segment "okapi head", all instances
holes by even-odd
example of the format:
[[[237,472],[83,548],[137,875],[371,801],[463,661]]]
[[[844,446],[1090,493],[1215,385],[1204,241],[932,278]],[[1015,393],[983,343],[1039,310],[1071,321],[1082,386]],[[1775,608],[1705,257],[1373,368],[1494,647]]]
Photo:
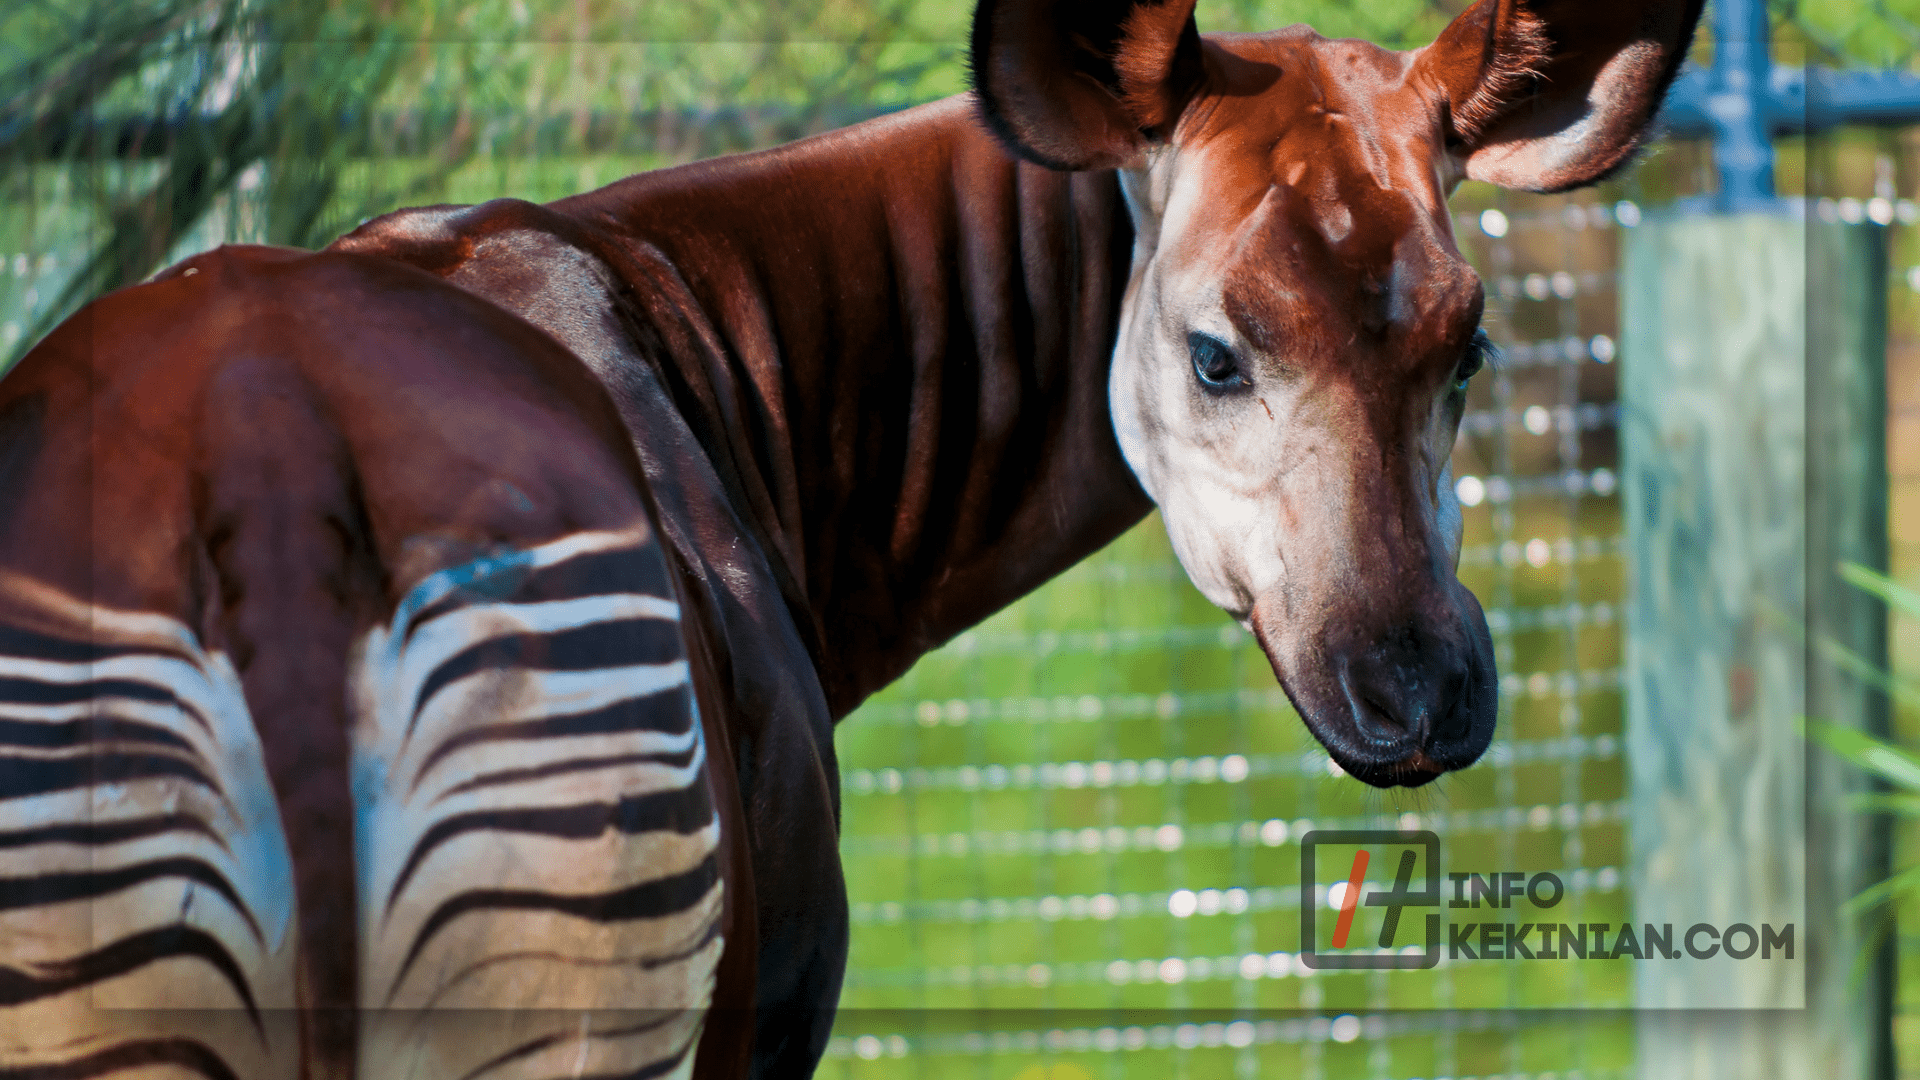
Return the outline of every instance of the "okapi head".
[[[1303,27],[1252,35],[1198,35],[1190,1],[983,0],[973,23],[973,73],[983,118],[1018,154],[1055,169],[1118,168],[1138,237],[1108,385],[1113,424],[1127,462],[1161,509],[1176,553],[1199,590],[1256,634],[1286,692],[1313,733],[1345,771],[1375,786],[1419,785],[1476,761],[1493,738],[1498,689],[1488,625],[1475,597],[1456,578],[1462,520],[1448,464],[1469,380],[1484,361],[1481,285],[1457,248],[1445,200],[1462,178],[1550,193],[1596,182],[1629,161],[1688,47],[1703,0],[1479,0],[1427,47],[1398,53],[1362,41],[1328,40]]]

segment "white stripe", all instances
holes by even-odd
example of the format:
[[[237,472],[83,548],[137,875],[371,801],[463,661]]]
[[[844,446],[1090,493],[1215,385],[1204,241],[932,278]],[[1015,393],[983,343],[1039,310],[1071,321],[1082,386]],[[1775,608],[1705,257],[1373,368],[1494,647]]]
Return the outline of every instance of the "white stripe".
[[[30,964],[43,966],[71,959],[134,934],[178,923],[193,926],[221,940],[247,978],[249,987],[262,1007],[292,1005],[291,987],[279,987],[262,977],[276,970],[275,957],[253,934],[246,917],[210,888],[178,877],[157,877],[112,894],[0,911],[0,941],[5,941],[4,964],[17,968]],[[155,856],[178,856],[192,852],[174,850],[115,860],[110,865],[81,867],[94,870],[137,864]],[[227,1007],[230,1003],[224,994],[210,1002],[180,1001],[182,1007]]]
[[[155,815],[156,808],[120,807],[116,813],[104,806],[96,805],[99,801],[94,791],[82,788],[0,801],[0,831],[9,832],[46,825],[69,824],[91,824],[106,826]],[[0,855],[0,867],[8,865],[6,855]],[[164,810],[179,810],[181,807],[168,807]],[[190,797],[179,801],[192,802]],[[197,809],[189,805],[186,810]]]
[[[521,806],[540,802],[555,805],[616,798],[621,795],[681,788],[697,781],[705,767],[704,752],[696,752],[685,766],[648,762],[603,765],[541,777],[496,780],[471,791],[455,794],[446,793],[470,780],[524,768],[538,768],[573,761],[630,756],[636,754],[681,753],[700,745],[698,735],[691,731],[681,738],[681,747],[673,750],[634,750],[630,745],[618,746],[609,753],[557,754],[537,761],[501,762],[503,754],[486,761],[493,768],[477,769],[465,755],[452,755],[432,772],[442,775],[435,784],[422,783],[409,799],[413,805],[429,809],[436,816],[486,808],[510,800]]]
[[[547,1038],[555,1041],[530,1054],[514,1058],[474,1076],[471,1080],[561,1080],[572,1077],[626,1074],[649,1062],[667,1060],[698,1037],[702,1021],[701,1010],[656,1015],[638,1011],[453,1009],[421,1011],[394,1009],[371,1014],[363,1020],[365,1045],[362,1061],[388,1063],[387,1072],[360,1071],[366,1077],[404,1077],[408,1080],[460,1080],[484,1063]],[[662,1080],[682,1080],[691,1075],[694,1053],[689,1047],[680,1065]],[[607,1030],[630,1028],[649,1021],[665,1021],[648,1030],[619,1036],[602,1035]]]
[[[571,954],[592,949],[617,950],[617,946],[592,944],[586,937],[572,943],[565,959],[547,950],[498,951],[477,965],[461,964],[435,979],[417,977],[437,966],[424,958],[410,973],[392,1008],[487,1008],[492,1002],[515,997],[527,999],[533,986],[543,1009],[605,1008],[607,1002],[648,1002],[647,1009],[702,1008],[711,994],[711,969],[722,944],[717,940],[694,946],[721,911],[723,892],[718,885],[661,932],[675,934],[685,947],[659,953],[663,957],[692,952],[669,963],[647,964],[650,957],[609,951],[607,962],[570,963]],[[542,924],[556,922],[551,916],[517,912],[520,932],[532,940],[551,941],[559,928]],[[448,930],[427,953],[437,952],[442,943],[454,957],[464,952],[457,930]]]
[[[688,730],[678,735],[653,732],[627,732],[581,736],[492,739],[476,742],[446,755],[414,782],[423,791],[449,789],[469,779],[513,770],[536,768],[582,759],[605,758],[635,754],[668,755],[685,753],[700,741],[690,724]],[[635,735],[644,736],[644,743],[635,743]],[[441,776],[448,769],[458,776]]]
[[[469,831],[437,845],[421,864],[379,925],[380,939],[397,947],[375,950],[381,955],[368,963],[396,971],[411,945],[414,929],[451,896],[476,888],[535,891],[558,895],[584,896],[614,892],[679,875],[695,868],[717,848],[720,825],[717,816],[696,832],[682,834],[663,829],[628,835],[610,828],[591,838],[575,839],[528,833]],[[596,927],[613,942],[632,937],[627,923],[600,924],[554,913],[553,917]],[[492,911],[466,917],[484,922],[505,916]],[[648,855],[644,864],[629,859],[637,845]],[[385,906],[386,893],[370,900]]]
[[[93,643],[118,648],[139,648],[176,653],[184,657],[204,657],[198,637],[182,622],[161,614],[109,608],[81,600],[36,579],[0,569],[0,598],[5,598],[10,609],[28,612],[40,617],[22,625],[36,632],[73,641]],[[63,629],[49,631],[43,619]]]
[[[0,863],[0,872],[11,879],[53,873],[78,873],[93,872],[171,857],[186,856],[202,859],[231,881],[244,875],[244,870],[217,841],[200,832],[183,829],[173,829],[109,844],[95,845],[58,841],[43,842],[9,849]],[[0,804],[0,817],[11,816],[14,803]],[[83,802],[81,813],[87,811]]]
[[[638,544],[644,540],[643,530],[581,531],[530,549],[508,551],[474,560],[430,575],[410,590],[397,608],[391,624],[396,630],[404,630],[416,614],[457,590],[466,589],[494,577],[511,572],[549,567],[581,554],[595,553]]]

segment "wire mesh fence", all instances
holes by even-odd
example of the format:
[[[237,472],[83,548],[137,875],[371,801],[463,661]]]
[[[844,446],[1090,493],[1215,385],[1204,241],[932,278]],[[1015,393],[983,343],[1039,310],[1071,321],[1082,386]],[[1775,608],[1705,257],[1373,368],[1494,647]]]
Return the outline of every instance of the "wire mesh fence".
[[[1133,1076],[1600,1080],[1634,1072],[1630,965],[1442,962],[1430,971],[1339,973],[1310,970],[1298,958],[1300,836],[1319,827],[1425,828],[1441,834],[1452,870],[1553,869],[1567,885],[1563,921],[1618,924],[1629,917],[1620,632],[1623,579],[1615,391],[1618,239],[1656,205],[1712,188],[1710,156],[1701,145],[1663,144],[1639,170],[1594,192],[1544,199],[1468,186],[1455,201],[1456,234],[1488,287],[1488,326],[1506,360],[1474,383],[1454,463],[1468,528],[1460,574],[1487,609],[1502,681],[1500,731],[1484,764],[1415,793],[1378,794],[1340,775],[1290,710],[1257,646],[1188,585],[1156,519],[926,660],[846,721],[839,733],[854,951],[824,1076],[1054,1079]],[[958,87],[962,8],[881,10],[859,34],[815,22],[771,29],[744,20],[716,42],[691,23],[644,43],[616,26],[658,25],[653,6],[593,13],[588,28],[509,2],[401,44],[438,58],[383,86],[390,107],[331,169],[323,231],[405,202],[561,197],[658,164],[777,141]],[[167,177],[165,158],[120,153],[90,127],[88,147],[60,155],[13,140],[0,215],[0,357],[17,353],[98,274],[99,241]],[[1920,137],[1886,128],[1782,145],[1781,184],[1815,213],[1894,229],[1892,371],[1895,576],[1920,574],[1920,434],[1920,378]],[[1771,6],[1780,52],[1830,63],[1912,66],[1920,4],[1779,3]],[[169,210],[163,261],[228,240],[312,240],[275,226],[296,152],[241,165],[190,214]],[[1427,41],[1461,5],[1423,1],[1296,3],[1203,3],[1202,26],[1256,28],[1307,19],[1326,32],[1409,46]],[[1903,1042],[1920,1046],[1920,980],[1903,990]],[[198,57],[200,105],[220,85],[217,51]],[[1920,639],[1896,637],[1896,658],[1920,659]],[[1920,838],[1905,836],[1897,859],[1910,865]],[[454,94],[463,78],[492,87],[484,94]],[[1920,718],[1901,716],[1903,735],[1920,736]],[[93,120],[123,115],[94,102]]]

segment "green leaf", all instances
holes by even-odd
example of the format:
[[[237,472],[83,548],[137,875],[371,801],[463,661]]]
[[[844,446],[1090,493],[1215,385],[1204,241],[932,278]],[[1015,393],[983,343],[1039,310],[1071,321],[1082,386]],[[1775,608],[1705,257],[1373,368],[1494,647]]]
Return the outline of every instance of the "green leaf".
[[[1920,594],[1861,564],[1845,562],[1839,565],[1840,576],[1850,584],[1874,595],[1893,608],[1910,617],[1920,618]]]
[[[1850,727],[1815,721],[1807,724],[1807,734],[1850,762],[1894,784],[1920,794],[1920,756]]]
[[[1920,592],[1916,592],[1894,580],[1857,563],[1840,563],[1838,576],[1855,588],[1879,597],[1886,605],[1913,619],[1920,619]]]
[[[1814,640],[1814,646],[1821,654],[1843,670],[1902,705],[1920,709],[1920,685],[1893,676],[1846,647],[1824,635]]]
[[[1844,905],[1843,910],[1848,916],[1858,916],[1904,893],[1920,890],[1920,866],[1913,866],[1864,890]]]

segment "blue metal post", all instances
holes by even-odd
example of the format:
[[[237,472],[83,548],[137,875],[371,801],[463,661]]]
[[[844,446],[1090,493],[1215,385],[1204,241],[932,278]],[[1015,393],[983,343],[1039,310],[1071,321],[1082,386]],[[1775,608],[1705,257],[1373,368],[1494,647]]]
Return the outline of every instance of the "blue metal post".
[[[1770,126],[1771,98],[1768,19],[1763,0],[1715,0],[1715,48],[1707,110],[1715,131],[1714,158],[1721,184],[1716,207],[1722,212],[1761,208],[1773,202],[1775,191]]]

